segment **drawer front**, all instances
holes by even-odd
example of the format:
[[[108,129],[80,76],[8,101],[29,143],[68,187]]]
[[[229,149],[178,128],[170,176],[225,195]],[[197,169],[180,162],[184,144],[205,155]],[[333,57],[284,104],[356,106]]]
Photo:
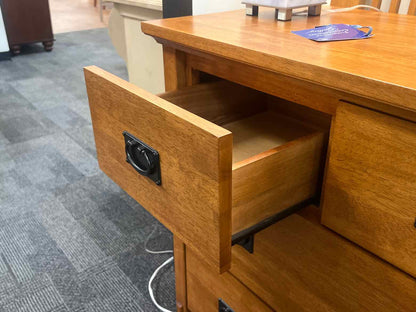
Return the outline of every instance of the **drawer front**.
[[[337,111],[331,135],[329,156],[323,200],[322,223],[407,272],[416,277],[416,223],[416,124],[351,104],[341,103]]]
[[[187,249],[186,254],[186,268],[187,290],[187,307],[189,311],[196,312],[219,312],[219,301],[220,297],[234,312],[270,312],[274,311],[270,308],[248,288],[229,273],[219,274],[216,272],[202,260],[197,257],[193,252]]]
[[[87,67],[85,71],[85,75],[94,131],[98,161],[101,169],[123,189],[158,219],[198,254],[203,257],[221,272],[229,269],[231,252],[231,181],[232,159],[232,133],[133,85],[96,67]],[[126,161],[125,142],[123,135],[125,130],[148,145],[159,153],[160,162],[161,184],[158,185],[148,177],[140,174]]]
[[[319,224],[320,209],[314,206],[310,206],[284,219],[256,234],[254,241],[254,253],[250,254],[240,246],[233,246],[232,251],[232,268],[227,274],[231,274],[276,311],[287,312],[408,312],[413,311],[416,303],[416,280],[382,260],[343,238]]]

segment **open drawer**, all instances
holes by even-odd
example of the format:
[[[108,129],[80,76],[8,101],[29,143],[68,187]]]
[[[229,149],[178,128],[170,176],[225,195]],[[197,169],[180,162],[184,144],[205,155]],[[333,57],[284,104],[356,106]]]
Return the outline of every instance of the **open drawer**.
[[[205,258],[222,272],[228,270],[231,262],[231,235],[247,228],[289,207],[314,196],[318,188],[318,179],[324,140],[324,131],[283,115],[268,105],[270,97],[257,91],[224,81],[198,85],[156,96],[96,67],[86,67],[85,74],[99,164],[102,170],[199,255]],[[136,138],[144,143],[142,148]],[[126,162],[126,153],[131,158]]]

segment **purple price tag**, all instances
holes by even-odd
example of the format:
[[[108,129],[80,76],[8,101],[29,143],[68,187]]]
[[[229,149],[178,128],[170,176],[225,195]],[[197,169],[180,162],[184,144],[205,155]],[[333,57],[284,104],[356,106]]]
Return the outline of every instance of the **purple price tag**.
[[[348,40],[365,39],[371,37],[372,28],[368,26],[353,25],[341,24],[330,24],[332,25],[318,26],[312,29],[309,29],[297,31],[291,31],[295,34],[306,38],[312,40],[319,42],[333,41]],[[367,28],[368,32],[361,31],[360,28]]]

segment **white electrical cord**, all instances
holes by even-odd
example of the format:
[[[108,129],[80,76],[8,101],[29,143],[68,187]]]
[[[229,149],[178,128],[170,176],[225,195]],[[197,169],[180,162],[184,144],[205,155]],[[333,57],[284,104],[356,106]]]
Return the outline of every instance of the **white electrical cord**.
[[[155,270],[150,279],[148,285],[148,289],[151,299],[158,309],[164,312],[173,312],[159,305],[156,300],[154,296],[153,290],[151,286],[153,280],[161,269],[168,264],[173,261],[174,257],[173,256],[168,259],[160,266]]]
[[[382,11],[378,8],[373,6],[367,5],[357,5],[350,7],[346,8],[332,9],[326,10],[326,12],[332,12],[330,13],[339,12],[345,12],[354,10],[360,8],[366,8],[375,10],[380,12]]]
[[[172,256],[156,269],[150,278],[148,284],[148,290],[152,301],[159,310],[163,312],[173,312],[159,305],[156,300],[154,294],[152,287],[152,283],[155,278],[160,270],[167,265],[173,261],[174,257]],[[147,248],[147,244],[156,229],[156,226],[149,235],[144,244],[144,249],[145,247],[146,252],[153,254],[160,254],[173,253],[173,250],[154,251]]]
[[[147,248],[147,244],[153,234],[156,230],[156,226],[155,225],[152,231],[147,238],[144,244],[144,249],[145,247],[146,252],[153,254],[158,254],[173,253],[173,250],[168,250],[156,251],[150,250]]]
[[[371,9],[380,12],[382,11],[379,8],[368,5],[356,5],[354,6],[345,8],[331,9],[325,10],[324,12],[332,13],[341,12],[346,12],[354,10],[360,8],[366,8]],[[303,11],[299,11],[292,13],[295,15],[306,15],[308,12],[308,10],[301,10]]]

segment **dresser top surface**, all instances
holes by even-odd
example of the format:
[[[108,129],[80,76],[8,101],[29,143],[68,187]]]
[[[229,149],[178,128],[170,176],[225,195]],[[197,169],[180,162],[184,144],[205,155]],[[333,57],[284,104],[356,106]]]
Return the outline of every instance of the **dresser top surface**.
[[[323,10],[322,15],[316,17],[296,16],[289,22],[279,22],[274,19],[274,9],[260,8],[259,17],[246,16],[244,10],[143,22],[142,29],[146,34],[211,54],[249,64],[269,70],[363,96],[408,109],[416,110],[416,17],[363,10],[339,13],[333,13]],[[335,24],[337,23],[372,26],[374,35],[371,39],[319,43],[295,35],[290,31],[311,28],[320,25]]]

